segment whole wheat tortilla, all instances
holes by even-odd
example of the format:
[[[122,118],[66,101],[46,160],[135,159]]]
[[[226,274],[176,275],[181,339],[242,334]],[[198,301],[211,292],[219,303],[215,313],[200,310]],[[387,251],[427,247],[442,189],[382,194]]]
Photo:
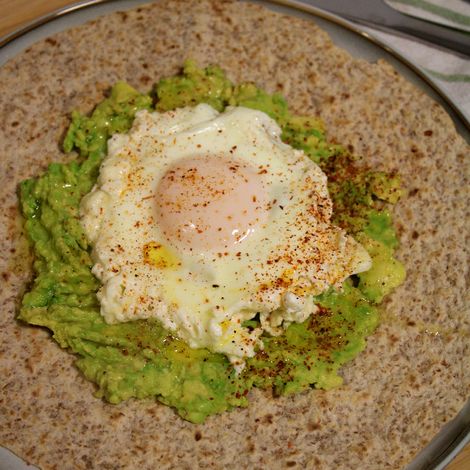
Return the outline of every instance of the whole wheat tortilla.
[[[353,58],[332,44],[328,36],[312,23],[273,13],[255,5],[206,0],[202,1],[167,1],[123,13],[111,14],[41,41],[8,62],[0,71],[0,116],[3,128],[0,141],[1,273],[2,277],[0,331],[0,442],[23,458],[45,469],[270,468],[392,469],[404,466],[464,404],[470,389],[467,241],[469,149],[442,108],[396,73],[385,61],[374,64]],[[124,79],[144,92],[160,77],[175,74],[188,56],[202,64],[219,63],[234,82],[252,80],[270,92],[282,91],[295,112],[319,114],[325,121],[331,138],[347,145],[380,168],[400,170],[408,195],[396,206],[396,218],[402,245],[398,255],[408,269],[407,281],[387,301],[382,324],[368,342],[367,350],[343,370],[345,386],[328,392],[313,391],[290,397],[272,398],[268,393],[252,392],[250,406],[210,418],[204,425],[194,425],[179,418],[174,411],[151,400],[110,405],[92,396],[94,388],[73,366],[74,357],[57,346],[47,331],[15,322],[17,304],[31,271],[18,238],[19,228],[16,191],[19,180],[41,173],[48,162],[68,159],[58,149],[72,109],[89,112],[114,82]]]

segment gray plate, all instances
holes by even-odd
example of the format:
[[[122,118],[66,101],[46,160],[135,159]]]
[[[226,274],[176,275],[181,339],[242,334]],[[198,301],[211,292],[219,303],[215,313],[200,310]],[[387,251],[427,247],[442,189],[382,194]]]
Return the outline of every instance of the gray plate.
[[[417,67],[391,48],[363,31],[359,27],[336,16],[312,6],[308,0],[301,1],[279,0],[269,1],[257,0],[253,3],[260,3],[273,10],[314,21],[331,36],[336,45],[346,50],[354,56],[373,62],[383,58],[390,63],[408,80],[421,89],[443,106],[452,118],[460,134],[470,143],[470,125],[463,116],[457,104],[451,101],[441,89],[427,78]],[[40,18],[27,26],[0,39],[0,66],[32,44],[43,38],[111,12],[132,8],[145,3],[150,3],[150,0],[90,0],[77,3]],[[470,440],[470,400],[459,414],[440,431],[426,448],[404,470],[442,470]],[[37,468],[28,465],[5,448],[0,447],[0,470],[33,470]]]

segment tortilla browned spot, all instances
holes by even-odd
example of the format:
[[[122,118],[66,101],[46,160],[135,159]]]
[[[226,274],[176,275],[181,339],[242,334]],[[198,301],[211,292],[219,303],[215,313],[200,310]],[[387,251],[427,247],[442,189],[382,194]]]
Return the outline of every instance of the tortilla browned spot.
[[[254,5],[208,0],[200,1],[170,1],[104,17],[36,44],[7,63],[0,71],[0,101],[2,174],[0,185],[2,248],[1,252],[2,308],[0,338],[2,391],[0,401],[0,442],[27,460],[45,469],[92,468],[106,469],[203,468],[383,468],[401,468],[462,407],[470,389],[469,338],[466,233],[468,198],[469,151],[445,112],[427,96],[405,81],[386,63],[371,64],[355,59],[333,45],[326,34],[310,23],[270,12]],[[194,425],[180,419],[172,410],[151,401],[131,401],[114,406],[92,397],[93,385],[82,378],[73,366],[73,357],[59,348],[44,330],[18,325],[14,320],[16,303],[30,274],[24,259],[24,249],[17,244],[16,186],[21,179],[40,173],[47,162],[65,159],[58,148],[72,108],[89,111],[116,80],[126,80],[143,91],[161,77],[175,74],[188,56],[202,64],[219,63],[234,81],[252,80],[270,92],[280,89],[296,112],[319,114],[325,121],[331,138],[352,147],[380,168],[400,170],[408,195],[395,208],[402,245],[399,256],[408,268],[407,282],[388,300],[382,325],[368,343],[367,350],[343,370],[346,385],[330,392],[314,391],[291,397],[274,399],[266,394],[253,392],[250,407],[210,418],[204,425]]]

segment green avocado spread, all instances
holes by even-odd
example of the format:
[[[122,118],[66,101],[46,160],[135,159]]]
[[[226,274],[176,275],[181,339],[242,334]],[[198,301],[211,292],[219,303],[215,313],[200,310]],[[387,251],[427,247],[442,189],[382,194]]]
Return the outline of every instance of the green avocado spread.
[[[322,122],[314,117],[292,115],[284,98],[278,94],[269,94],[251,83],[232,84],[217,65],[201,69],[189,60],[180,75],[160,80],[149,94],[141,94],[126,83],[118,82],[112,89],[109,97],[99,104],[89,117],[74,112],[63,146],[65,152],[77,152],[67,164],[52,163],[44,175],[21,182],[20,195],[26,230],[35,255],[34,267],[35,277],[22,302],[19,318],[27,323],[48,328],[59,345],[77,354],[76,364],[85,377],[97,384],[96,396],[115,404],[130,398],[154,398],[174,408],[183,418],[196,423],[204,421],[207,416],[248,404],[248,392],[254,387],[272,390],[275,395],[295,393],[311,388],[328,389],[342,385],[339,368],[365,348],[367,336],[373,332],[379,321],[378,306],[384,296],[404,281],[404,268],[394,257],[397,241],[389,210],[400,196],[398,176],[367,169],[360,158],[338,145],[327,142]],[[206,102],[221,112],[228,106],[242,106],[264,111],[281,126],[283,141],[302,150],[328,175],[328,188],[334,204],[333,222],[355,237],[368,250],[373,262],[371,270],[348,279],[341,290],[330,290],[315,298],[320,310],[304,322],[291,324],[282,336],[263,336],[264,349],[248,360],[243,371],[238,376],[225,356],[202,349],[192,349],[154,320],[142,320],[110,325],[102,319],[96,293],[100,286],[92,272],[91,247],[85,236],[79,217],[79,202],[92,188],[97,178],[101,161],[107,151],[107,141],[114,132],[125,133],[131,128],[136,111],[143,109],[165,111],[185,106],[192,106]],[[244,323],[249,329],[257,326],[257,318]]]

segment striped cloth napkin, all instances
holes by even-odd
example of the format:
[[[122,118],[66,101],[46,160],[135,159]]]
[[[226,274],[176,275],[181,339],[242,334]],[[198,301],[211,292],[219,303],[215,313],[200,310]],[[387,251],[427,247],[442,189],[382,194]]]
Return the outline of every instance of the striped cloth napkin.
[[[462,0],[448,0],[444,1],[438,0],[384,0],[389,6],[405,14],[447,26],[465,31],[470,32],[470,5],[468,1]]]
[[[470,60],[456,54],[444,52],[441,48],[435,48],[431,45],[367,27],[359,26],[370,34],[381,40],[399,52],[414,64],[420,67],[423,71],[454,103],[466,118],[470,122]],[[470,32],[470,2],[462,0],[385,0],[389,6],[398,10],[402,13],[465,31]]]

